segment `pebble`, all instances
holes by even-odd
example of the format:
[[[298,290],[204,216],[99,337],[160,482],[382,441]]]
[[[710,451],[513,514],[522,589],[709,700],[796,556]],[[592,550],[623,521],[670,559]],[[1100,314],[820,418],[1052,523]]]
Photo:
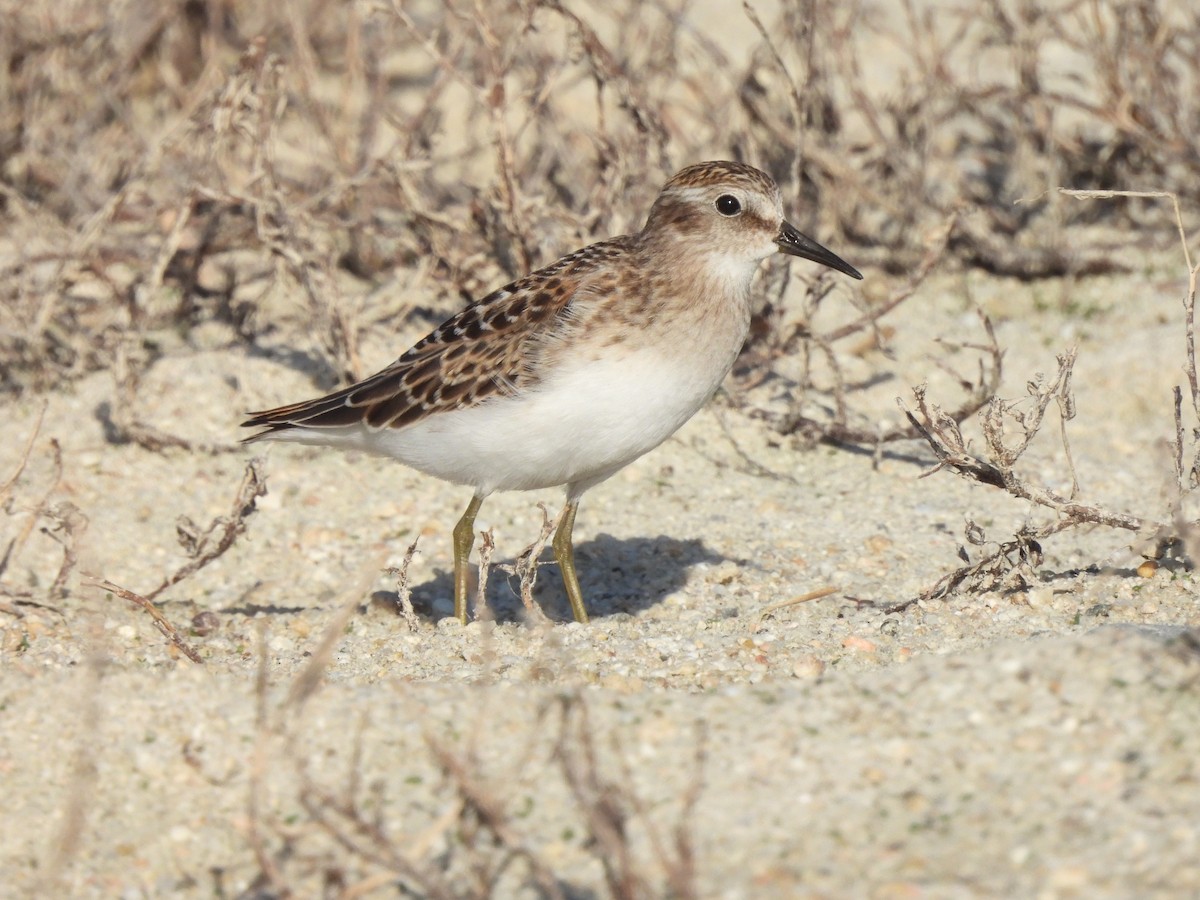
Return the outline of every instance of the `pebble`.
[[[824,673],[826,666],[825,662],[813,655],[800,656],[793,662],[792,673],[794,677],[804,679],[815,679],[820,677]]]

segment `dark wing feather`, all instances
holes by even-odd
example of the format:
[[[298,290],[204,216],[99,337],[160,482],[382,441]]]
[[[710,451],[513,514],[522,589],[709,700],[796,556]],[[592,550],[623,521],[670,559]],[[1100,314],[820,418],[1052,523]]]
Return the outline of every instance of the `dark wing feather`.
[[[585,289],[593,272],[628,251],[632,237],[626,236],[587,247],[502,288],[473,303],[433,331],[388,367],[357,383],[319,398],[250,414],[242,426],[266,429],[245,440],[251,441],[291,427],[336,428],[363,423],[374,429],[403,427],[434,413],[471,406],[498,394],[510,394],[535,382],[536,377],[529,371],[527,343],[561,323],[578,291]]]

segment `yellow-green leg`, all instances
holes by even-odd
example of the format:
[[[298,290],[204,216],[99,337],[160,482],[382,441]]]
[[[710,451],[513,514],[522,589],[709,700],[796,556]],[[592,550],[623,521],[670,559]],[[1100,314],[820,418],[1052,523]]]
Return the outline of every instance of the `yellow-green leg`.
[[[473,496],[464,513],[453,530],[454,566],[454,615],[463,624],[467,624],[467,600],[469,573],[469,559],[474,539],[474,527],[475,519],[483,501],[483,497],[479,495]]]
[[[583,623],[588,623],[588,614],[584,604],[574,562],[572,531],[578,506],[578,500],[568,502],[563,511],[552,542],[553,551],[558,564],[566,592],[576,621]]]

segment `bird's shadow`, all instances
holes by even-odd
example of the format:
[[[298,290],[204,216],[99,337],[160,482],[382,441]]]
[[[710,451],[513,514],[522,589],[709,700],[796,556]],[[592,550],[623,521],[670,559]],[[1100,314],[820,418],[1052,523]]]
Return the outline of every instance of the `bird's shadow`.
[[[585,603],[592,619],[622,613],[633,613],[650,607],[684,586],[688,568],[700,563],[719,563],[727,558],[706,548],[700,539],[681,540],[664,536],[621,539],[602,534],[575,547],[575,562]],[[524,621],[526,617],[520,594],[519,580],[498,567],[512,560],[495,557],[492,562],[486,593],[486,601],[492,616],[499,622]],[[548,548],[540,558],[533,598],[546,615],[554,621],[571,621],[572,616],[559,571]],[[452,613],[453,577],[452,571],[441,571],[432,579],[411,587],[411,599],[415,612],[435,621]],[[468,607],[473,611],[476,596],[473,584]]]

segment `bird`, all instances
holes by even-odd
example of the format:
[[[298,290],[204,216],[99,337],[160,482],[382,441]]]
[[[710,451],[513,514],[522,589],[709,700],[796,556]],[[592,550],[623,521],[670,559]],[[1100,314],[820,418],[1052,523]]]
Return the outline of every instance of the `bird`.
[[[711,399],[731,369],[745,342],[751,321],[751,283],[762,261],[776,253],[807,259],[861,280],[861,272],[786,221],[779,186],[766,172],[738,161],[710,161],[686,166],[667,181],[653,203],[642,230],[590,244],[473,301],[376,374],[321,397],[249,414],[242,426],[262,428],[244,441],[272,440],[349,449],[391,457],[422,473],[474,489],[469,503],[453,530],[455,618],[465,624],[474,521],[485,499],[494,492],[565,487],[565,502],[554,529],[552,548],[575,621],[589,621],[574,560],[573,528],[582,495],[666,440]]]

